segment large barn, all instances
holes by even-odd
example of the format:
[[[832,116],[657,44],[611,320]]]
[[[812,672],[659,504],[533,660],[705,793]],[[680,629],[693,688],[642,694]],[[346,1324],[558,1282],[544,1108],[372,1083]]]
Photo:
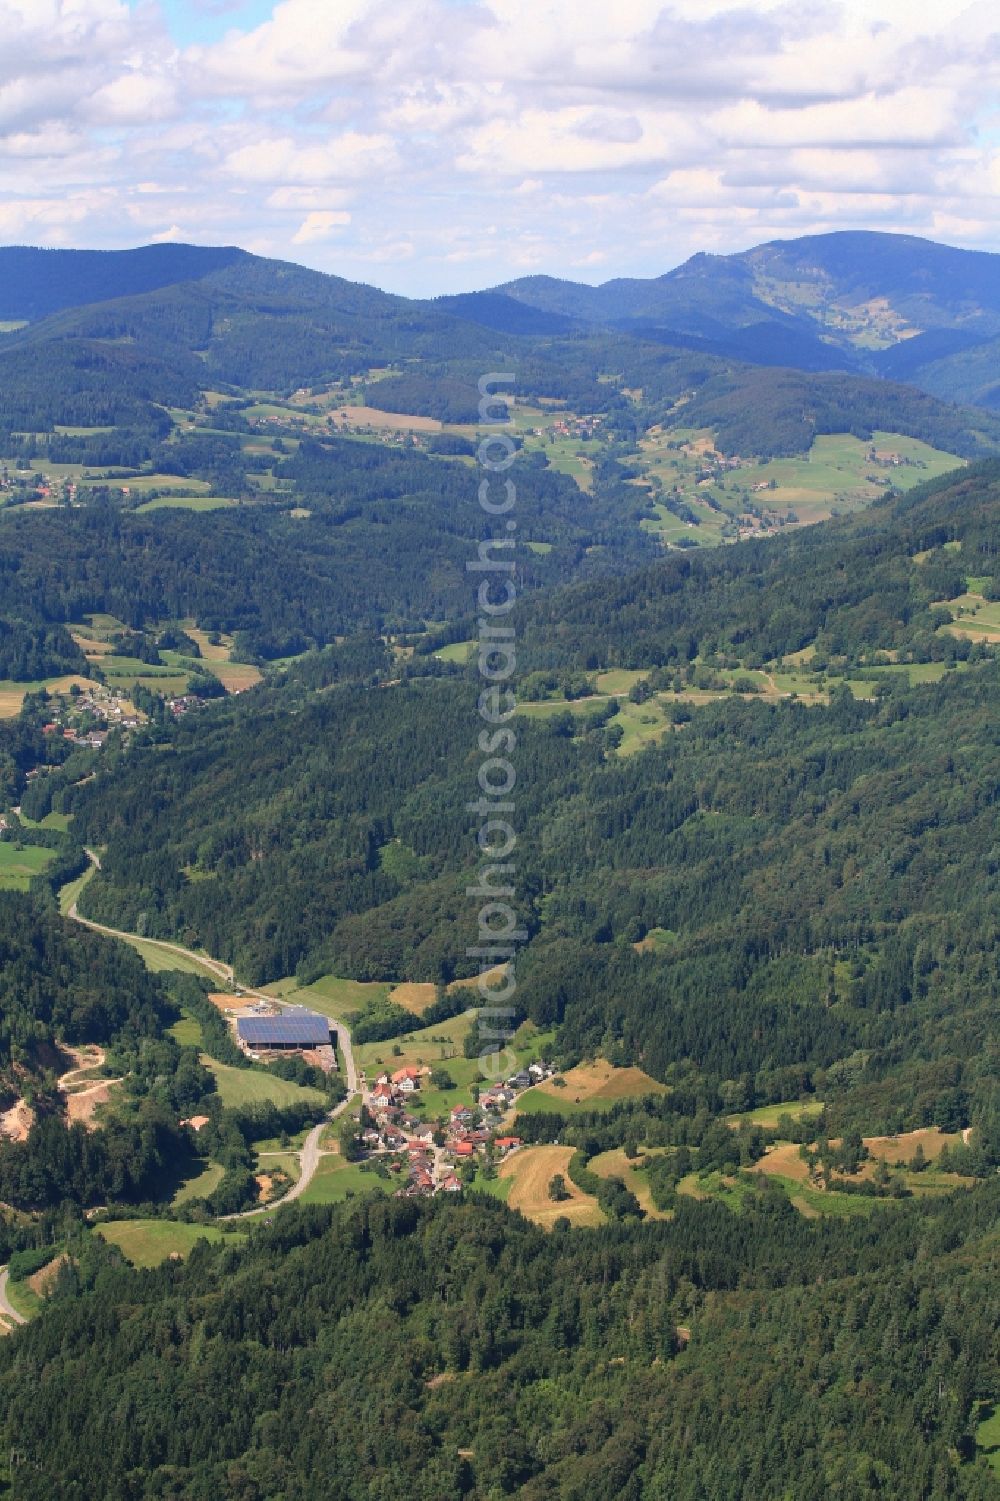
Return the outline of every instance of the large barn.
[[[293,1051],[331,1046],[332,1040],[329,1019],[304,1009],[270,1016],[254,1016],[240,1017],[237,1022],[238,1036],[246,1048],[254,1050],[284,1050]]]

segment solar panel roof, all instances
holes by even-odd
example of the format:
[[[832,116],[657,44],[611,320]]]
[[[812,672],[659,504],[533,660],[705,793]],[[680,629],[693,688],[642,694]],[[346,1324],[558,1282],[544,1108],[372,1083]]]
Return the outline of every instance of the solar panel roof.
[[[308,1011],[297,1011],[273,1016],[255,1016],[239,1018],[237,1023],[239,1035],[250,1046],[266,1046],[270,1044],[296,1045],[305,1047],[328,1044],[330,1040],[330,1024],[327,1018]]]

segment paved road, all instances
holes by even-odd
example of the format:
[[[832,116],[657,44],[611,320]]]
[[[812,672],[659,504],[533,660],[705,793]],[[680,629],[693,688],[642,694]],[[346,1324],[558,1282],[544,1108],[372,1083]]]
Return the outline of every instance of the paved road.
[[[335,1119],[347,1109],[358,1090],[358,1080],[352,1047],[350,1031],[342,1021],[330,1018],[337,1035],[337,1044],[343,1063],[343,1071],[348,1096],[331,1111],[326,1119],[315,1126],[308,1134],[299,1153],[301,1175],[290,1190],[276,1204],[260,1206],[237,1214],[220,1217],[226,1219],[240,1219],[268,1212],[301,1196],[315,1174],[322,1154],[319,1145],[323,1131],[328,1121]],[[201,955],[180,945],[165,941],[143,938],[143,943],[194,961],[230,986],[235,985],[233,968],[224,962]],[[133,940],[136,936],[81,917],[75,900],[66,912],[68,917],[93,930],[124,941]],[[253,988],[241,987],[246,995],[274,1005],[275,998]],[[100,857],[89,847],[86,852],[93,869],[100,869]],[[3,1285],[7,1279],[3,1272]],[[0,1312],[4,1306],[0,1300]]]
[[[332,1110],[325,1119],[312,1128],[306,1137],[299,1154],[300,1166],[300,1176],[286,1194],[278,1201],[220,1217],[224,1220],[238,1220],[270,1213],[301,1196],[316,1173],[321,1157],[328,1154],[321,1151],[319,1144],[324,1130],[329,1123],[346,1111],[353,1101],[353,1095],[349,1095]]]
[[[23,1325],[28,1321],[11,1305],[7,1292],[7,1287],[9,1272],[5,1265],[0,1271],[0,1312],[13,1323]]]

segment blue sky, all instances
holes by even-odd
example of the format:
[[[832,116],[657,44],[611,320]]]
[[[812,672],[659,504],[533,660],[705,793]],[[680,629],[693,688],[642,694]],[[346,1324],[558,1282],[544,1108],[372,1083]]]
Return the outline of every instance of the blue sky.
[[[658,275],[699,249],[726,253],[769,239],[841,228],[875,228],[1000,251],[1000,21],[991,0],[691,0],[324,0],[0,0],[6,34],[0,57],[0,242],[120,246],[172,239],[233,244],[416,295],[487,286],[524,274],[545,273],[594,282],[617,275]]]
[[[219,42],[226,32],[234,28],[251,29],[268,20],[275,6],[269,0],[218,0],[217,4],[209,0],[162,0],[162,9],[172,36],[181,46]],[[129,0],[131,7],[134,11],[143,0]]]

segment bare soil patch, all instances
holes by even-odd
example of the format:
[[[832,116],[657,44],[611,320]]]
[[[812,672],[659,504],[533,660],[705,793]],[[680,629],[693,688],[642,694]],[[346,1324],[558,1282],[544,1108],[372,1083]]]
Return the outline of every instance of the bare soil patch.
[[[27,1137],[34,1120],[34,1113],[24,1100],[20,1100],[7,1111],[0,1113],[0,1135],[14,1141],[24,1141]]]

